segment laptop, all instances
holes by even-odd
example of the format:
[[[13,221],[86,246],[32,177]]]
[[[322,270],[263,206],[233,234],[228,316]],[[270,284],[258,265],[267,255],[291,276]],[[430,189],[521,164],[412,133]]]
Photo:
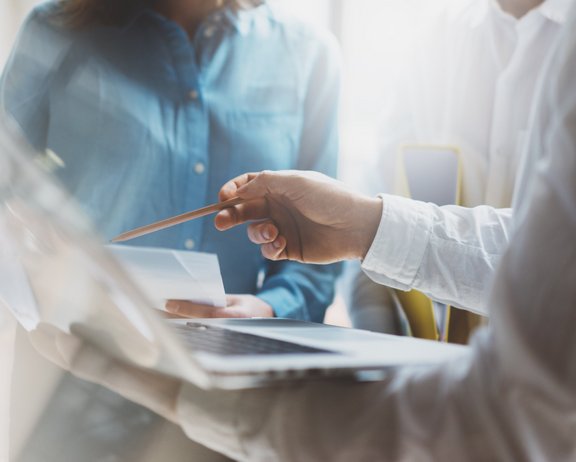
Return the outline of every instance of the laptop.
[[[292,381],[340,377],[347,380],[381,380],[390,369],[403,365],[428,365],[459,357],[467,352],[466,347],[286,319],[188,319],[170,320],[163,318],[115,259],[110,254],[77,204],[52,175],[38,165],[47,165],[46,157],[32,151],[6,120],[0,120],[0,220],[18,252],[19,261],[34,298],[39,322],[59,331],[72,334],[96,346],[110,355],[137,366],[157,371],[189,381],[203,388],[236,389],[264,386]]]

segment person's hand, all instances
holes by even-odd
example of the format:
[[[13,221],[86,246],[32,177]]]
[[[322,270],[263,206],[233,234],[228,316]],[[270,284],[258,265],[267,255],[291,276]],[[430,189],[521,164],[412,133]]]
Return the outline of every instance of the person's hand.
[[[246,203],[222,210],[215,218],[215,225],[220,230],[226,230],[247,221],[258,221],[248,226],[248,235],[251,241],[261,245],[262,254],[273,261],[287,259],[311,263],[329,263],[346,259],[362,259],[369,249],[380,222],[382,206],[381,200],[367,197],[348,190],[342,183],[315,172],[282,171],[278,172],[265,171],[260,173],[250,173],[242,175],[226,183],[220,191],[219,197],[221,201],[237,197],[250,200]]]
[[[270,305],[254,295],[246,294],[238,295],[226,295],[227,303],[226,307],[217,307],[180,300],[170,300],[166,303],[165,307],[168,312],[177,316],[195,318],[239,318],[262,317],[274,317],[274,312]]]

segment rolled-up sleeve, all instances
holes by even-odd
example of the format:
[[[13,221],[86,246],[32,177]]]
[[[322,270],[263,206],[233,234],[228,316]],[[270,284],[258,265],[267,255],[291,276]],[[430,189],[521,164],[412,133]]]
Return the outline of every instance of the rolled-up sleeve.
[[[483,205],[472,209],[452,205],[440,207],[435,205],[390,195],[382,195],[383,209],[381,221],[374,241],[362,264],[362,268],[370,278],[379,283],[401,290],[417,289],[436,300],[483,313],[487,312],[486,300],[491,279],[502,255],[508,244],[512,213],[511,209],[497,209]]]

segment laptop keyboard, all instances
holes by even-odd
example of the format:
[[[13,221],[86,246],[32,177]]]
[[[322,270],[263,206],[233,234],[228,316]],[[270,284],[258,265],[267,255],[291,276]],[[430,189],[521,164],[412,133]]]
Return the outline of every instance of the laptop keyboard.
[[[175,332],[187,346],[195,350],[224,356],[293,354],[306,353],[334,353],[334,352],[301,345],[289,342],[222,328],[221,327],[190,322],[185,325],[174,325]]]

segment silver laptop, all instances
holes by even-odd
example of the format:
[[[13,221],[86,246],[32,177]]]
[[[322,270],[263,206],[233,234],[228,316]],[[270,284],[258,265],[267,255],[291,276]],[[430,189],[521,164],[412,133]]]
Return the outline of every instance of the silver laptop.
[[[104,246],[75,202],[57,183],[53,177],[38,166],[38,156],[2,120],[0,126],[0,220],[17,249],[19,260],[34,299],[37,318],[42,324],[79,337],[116,357],[133,364],[185,379],[203,388],[237,389],[295,380],[337,377],[371,380],[382,378],[389,369],[402,365],[427,365],[458,357],[466,352],[465,347],[284,319],[253,319],[169,320],[162,318]]]

